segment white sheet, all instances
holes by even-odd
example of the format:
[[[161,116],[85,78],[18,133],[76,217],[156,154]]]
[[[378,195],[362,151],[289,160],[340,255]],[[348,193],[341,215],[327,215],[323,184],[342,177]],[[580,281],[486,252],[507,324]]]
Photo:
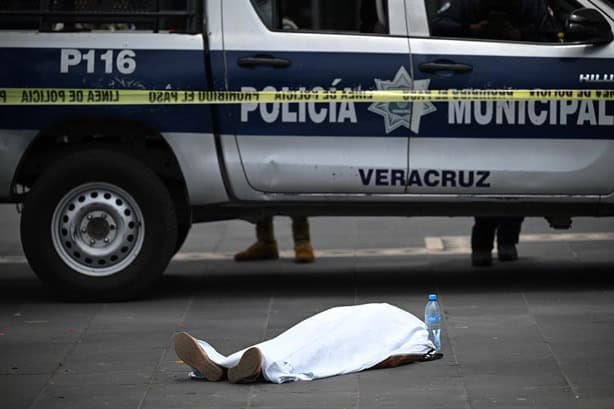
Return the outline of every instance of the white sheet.
[[[428,334],[424,323],[410,313],[389,304],[368,304],[333,308],[315,315],[299,323],[273,339],[254,345],[263,352],[263,374],[266,380],[275,383],[281,383],[300,380],[304,381],[361,371],[374,366],[391,356],[411,354],[425,354],[435,347],[428,339]],[[207,342],[200,340],[200,344],[214,362],[228,368],[236,365],[247,348],[227,357],[220,354]]]

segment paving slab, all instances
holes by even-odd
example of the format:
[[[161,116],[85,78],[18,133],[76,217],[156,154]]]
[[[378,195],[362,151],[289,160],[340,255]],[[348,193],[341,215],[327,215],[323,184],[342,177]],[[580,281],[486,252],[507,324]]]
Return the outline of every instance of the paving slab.
[[[117,409],[128,409],[137,408],[146,391],[146,386],[140,385],[100,385],[92,384],[88,385],[78,384],[68,386],[60,385],[56,385],[49,383],[30,407],[32,409],[106,409],[110,408]]]
[[[285,408],[308,409],[316,407],[321,408],[353,408],[358,407],[359,394],[353,392],[347,392],[329,391],[325,393],[317,392],[284,392],[270,393],[266,390],[257,391],[253,390],[249,398],[248,408],[265,408],[269,409],[277,408],[281,409]],[[279,388],[281,387],[273,385],[266,389]]]
[[[0,375],[0,403],[3,408],[28,408],[34,398],[45,386],[49,379],[49,375],[43,374],[33,375],[16,373],[8,375]]]
[[[36,340],[29,340],[13,342],[4,342],[0,347],[0,375],[24,375],[51,374],[61,365],[64,358],[73,347],[73,344],[67,343],[46,343],[43,338]]]
[[[576,397],[578,400],[578,406],[582,409],[608,409],[612,408],[612,404],[614,401],[614,391],[611,385],[605,386],[581,386],[576,388]]]
[[[200,381],[193,381],[185,379],[174,380],[170,383],[156,385],[149,392],[143,403],[142,408],[147,409],[170,409],[203,408],[219,409],[230,408],[246,408],[249,399],[250,387],[243,385],[230,385],[226,383],[211,383]]]
[[[394,389],[386,388],[385,386],[378,390],[372,389],[360,394],[359,401],[359,408],[366,408],[404,409],[413,407],[419,408],[455,409],[467,407],[467,397],[465,388],[461,385],[450,384],[444,387],[411,387]]]
[[[470,407],[476,409],[498,408],[521,409],[525,408],[544,409],[580,409],[580,405],[570,388],[566,387],[546,386],[523,386],[511,385],[505,388],[498,386],[490,386],[475,386],[469,388],[470,403]]]

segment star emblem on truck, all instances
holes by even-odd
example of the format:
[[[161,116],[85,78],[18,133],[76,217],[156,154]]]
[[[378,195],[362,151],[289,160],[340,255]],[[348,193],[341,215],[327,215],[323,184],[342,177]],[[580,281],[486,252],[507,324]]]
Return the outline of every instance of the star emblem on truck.
[[[382,116],[385,122],[386,133],[389,134],[400,127],[404,127],[417,134],[419,133],[420,123],[422,117],[438,110],[432,102],[375,102],[369,106],[368,110]],[[407,89],[424,90],[428,89],[430,83],[430,79],[420,80],[413,80],[405,68],[401,67],[392,81],[377,79],[374,80],[378,90],[400,90]]]

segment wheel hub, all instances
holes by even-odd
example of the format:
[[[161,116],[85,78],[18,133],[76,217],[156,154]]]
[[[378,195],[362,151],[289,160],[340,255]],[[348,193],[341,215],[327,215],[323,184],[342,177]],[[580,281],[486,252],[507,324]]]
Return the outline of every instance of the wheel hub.
[[[101,241],[108,244],[115,238],[111,234],[113,231],[110,226],[114,226],[118,223],[112,217],[105,212],[92,212],[83,219],[84,226],[81,227],[82,239],[86,242],[93,240],[96,242]]]

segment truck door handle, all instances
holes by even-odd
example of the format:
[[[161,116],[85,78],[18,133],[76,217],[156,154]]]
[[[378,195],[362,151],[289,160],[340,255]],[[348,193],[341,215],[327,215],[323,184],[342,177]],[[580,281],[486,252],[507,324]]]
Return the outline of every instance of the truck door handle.
[[[250,57],[243,57],[238,59],[237,63],[240,67],[247,68],[252,68],[260,66],[269,66],[275,68],[286,68],[291,65],[291,61],[286,59],[271,57],[273,56],[254,56]]]
[[[439,72],[444,71],[452,72],[461,74],[465,73],[469,73],[473,71],[473,66],[465,64],[460,64],[449,62],[428,62],[419,65],[420,71],[426,73],[435,73]]]

